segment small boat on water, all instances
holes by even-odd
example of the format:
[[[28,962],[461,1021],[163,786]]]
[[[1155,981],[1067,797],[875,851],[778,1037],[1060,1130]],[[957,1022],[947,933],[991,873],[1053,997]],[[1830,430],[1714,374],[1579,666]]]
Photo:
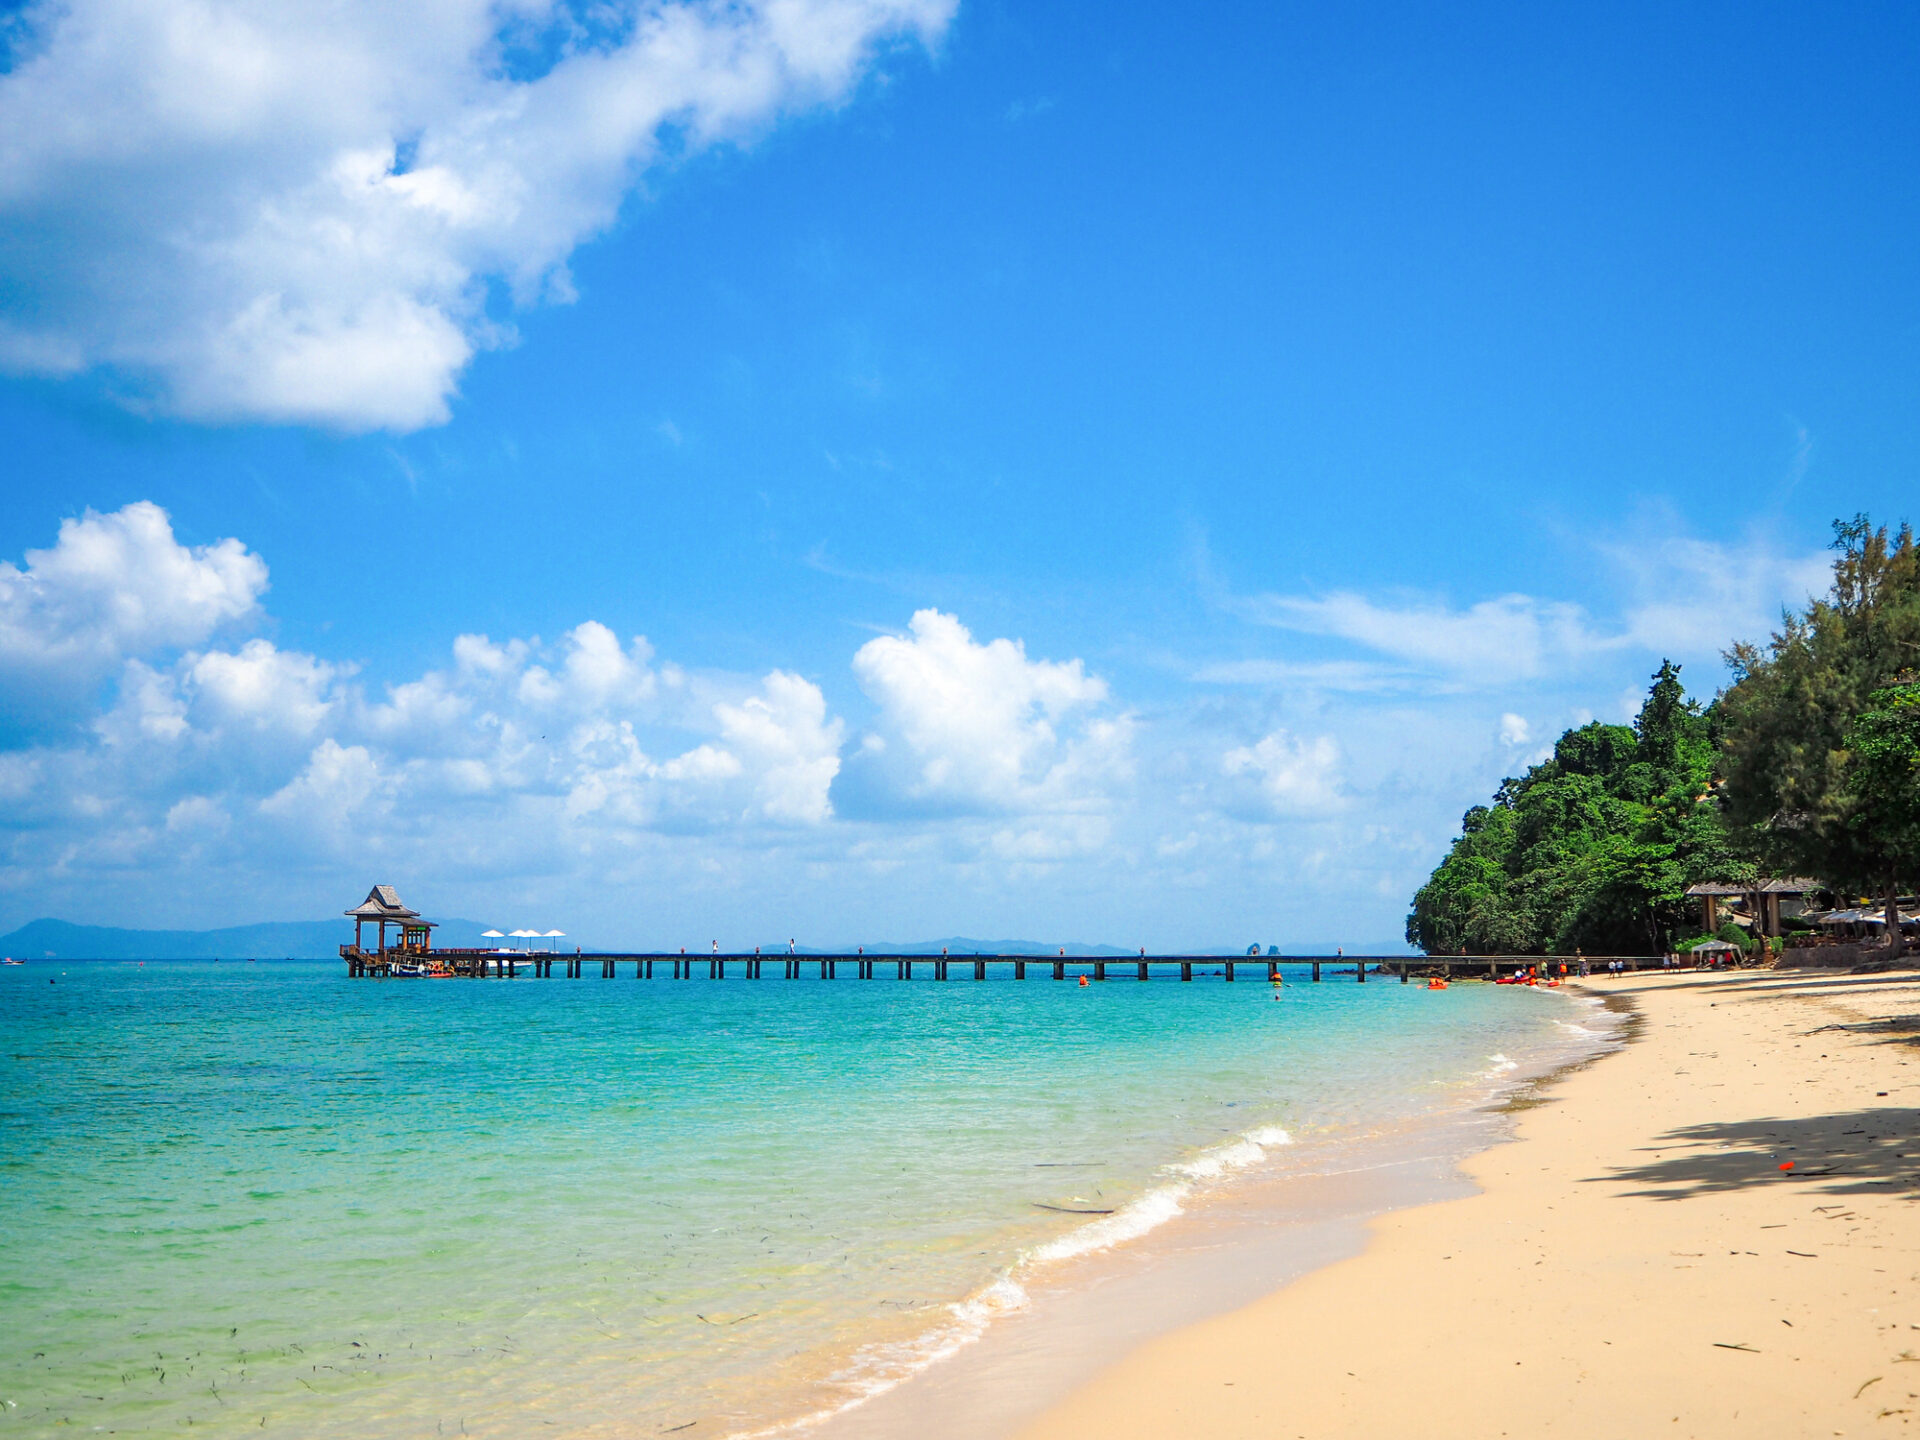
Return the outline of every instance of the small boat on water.
[[[0,958],[0,964],[11,966],[21,966],[27,963],[23,960],[10,957]]]
[[[390,965],[388,974],[396,978],[425,978],[429,972],[426,964],[414,962],[396,962]]]

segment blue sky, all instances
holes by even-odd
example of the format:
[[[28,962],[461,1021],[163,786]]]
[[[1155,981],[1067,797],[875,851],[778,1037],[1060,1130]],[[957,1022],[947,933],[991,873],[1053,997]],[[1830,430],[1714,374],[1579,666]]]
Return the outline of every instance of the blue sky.
[[[1577,720],[1621,717],[1663,655],[1705,692],[1725,681],[1718,653],[1818,586],[1836,515],[1909,516],[1920,441],[1915,74],[1920,22],[1906,6],[1162,7],[813,0],[719,11],[446,0],[409,7],[79,2],[11,10],[0,89],[0,845],[0,927],[45,914],[101,923],[180,925],[329,914],[383,879],[427,910],[651,944],[835,942],[959,933],[1171,945],[1386,943],[1466,808]]]

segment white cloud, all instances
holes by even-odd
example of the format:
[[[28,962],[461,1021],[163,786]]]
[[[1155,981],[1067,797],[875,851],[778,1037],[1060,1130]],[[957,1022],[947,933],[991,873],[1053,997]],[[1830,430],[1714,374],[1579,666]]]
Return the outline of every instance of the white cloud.
[[[1671,536],[1654,543],[1607,548],[1608,557],[1628,576],[1636,598],[1624,616],[1629,640],[1642,649],[1669,657],[1703,660],[1719,656],[1736,640],[1761,641],[1778,628],[1782,606],[1803,607],[1811,596],[1826,592],[1832,581],[1832,555],[1819,551],[1791,556],[1757,538],[1741,545]]]
[[[296,823],[306,833],[318,832],[340,837],[363,809],[376,800],[383,787],[379,767],[370,751],[363,746],[343,746],[330,736],[315,747],[298,775],[259,803],[261,813]]]
[[[530,666],[521,674],[518,689],[521,700],[538,707],[568,706],[591,710],[609,706],[632,706],[652,696],[657,681],[648,666],[653,650],[643,637],[635,637],[630,650],[624,649],[615,633],[601,623],[587,620],[567,634],[565,663],[558,675],[541,665]],[[496,670],[502,662],[489,653],[484,662]]]
[[[971,813],[1019,813],[1098,804],[1128,770],[1131,722],[1094,713],[1109,699],[1106,682],[1087,673],[1082,661],[1028,660],[1022,642],[1001,638],[980,645],[957,618],[929,608],[915,613],[906,636],[882,636],[866,643],[852,660],[855,674],[878,708],[877,724],[854,757],[874,787],[911,806]]]
[[[14,20],[18,61],[0,87],[0,294],[0,367],[53,376],[106,366],[150,388],[153,404],[179,415],[403,430],[443,422],[461,370],[477,350],[511,339],[487,304],[496,281],[516,306],[572,298],[565,265],[573,248],[608,227],[641,174],[667,154],[748,138],[787,111],[842,99],[889,41],[939,38],[955,0],[745,0],[738,4],[459,0],[403,5],[353,0],[38,0]]]
[[[312,734],[327,717],[334,703],[328,692],[340,670],[307,654],[279,650],[268,641],[254,638],[236,652],[211,652],[188,656],[181,665],[183,688],[193,696],[195,710],[223,725],[306,736]]]
[[[819,688],[797,675],[776,671],[764,679],[761,692],[736,705],[720,704],[713,708],[725,740],[737,753],[751,758],[756,776],[754,804],[765,817],[778,821],[817,824],[832,815],[829,788],[840,767],[841,721],[828,718],[825,699]]]
[[[1500,740],[1503,745],[1515,747],[1527,745],[1532,737],[1529,723],[1523,716],[1507,711],[1501,715],[1499,731]]]
[[[1664,534],[1651,540],[1596,547],[1614,573],[1613,588],[1624,600],[1611,621],[1595,619],[1581,605],[1510,593],[1461,608],[1424,597],[1372,597],[1349,591],[1314,597],[1267,594],[1227,601],[1228,608],[1255,622],[1296,632],[1340,638],[1455,683],[1487,688],[1567,674],[1605,654],[1632,653],[1711,663],[1737,639],[1762,639],[1776,626],[1782,605],[1799,606],[1830,583],[1830,557],[1818,552],[1791,556],[1760,540],[1735,543]],[[1199,678],[1258,684],[1298,683],[1325,689],[1386,688],[1397,677],[1384,667],[1346,662],[1311,664],[1247,661],[1210,667]]]
[[[768,838],[816,830],[828,822],[843,730],[816,684],[780,669],[757,680],[656,666],[651,645],[588,619],[554,641],[457,636],[448,664],[366,695],[353,666],[251,638],[231,647],[205,643],[222,623],[254,615],[266,567],[234,540],[192,551],[175,542],[165,512],[144,504],[67,523],[55,548],[29,553],[25,568],[0,564],[0,712],[14,718],[40,699],[48,675],[89,682],[72,696],[64,728],[23,729],[0,755],[0,794],[8,800],[0,844],[21,878],[51,865],[163,868],[187,855],[239,867],[380,855],[397,840],[518,855],[522,867],[628,850],[650,831]]]
[[[1480,683],[1496,683],[1532,677],[1575,661],[1605,643],[1590,631],[1583,612],[1575,605],[1543,602],[1518,593],[1481,601],[1462,610],[1431,602],[1382,603],[1353,592],[1338,592],[1317,598],[1264,595],[1238,604],[1243,614],[1262,623],[1306,633],[1344,638],[1425,669]]]
[[[1333,738],[1324,735],[1310,739],[1294,736],[1285,730],[1275,730],[1254,744],[1230,749],[1221,760],[1222,775],[1242,781],[1256,802],[1255,808],[1275,817],[1307,818],[1328,815],[1345,806],[1339,780],[1340,751]]]
[[[1405,687],[1412,677],[1408,669],[1369,662],[1341,661],[1299,663],[1264,659],[1211,662],[1194,671],[1191,678],[1200,683],[1298,689],[1315,691],[1376,692]]]
[[[252,616],[267,585],[267,566],[234,538],[191,548],[177,542],[166,512],[150,502],[138,502],[106,515],[87,510],[81,518],[62,521],[54,547],[25,552],[25,568],[0,560],[0,688],[8,698],[7,710],[30,731],[37,724],[69,716],[90,702],[94,688],[117,671],[127,657],[202,643],[223,626]]]

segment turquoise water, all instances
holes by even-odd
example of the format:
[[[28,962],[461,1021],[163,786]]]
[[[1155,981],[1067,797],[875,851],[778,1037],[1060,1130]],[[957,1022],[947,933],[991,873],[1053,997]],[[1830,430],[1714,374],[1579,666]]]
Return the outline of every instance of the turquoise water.
[[[1474,985],[1437,993],[1391,983],[1256,984],[1154,982],[661,980],[347,981],[337,963],[44,963],[0,970],[0,1430],[317,1435],[726,1434],[831,1406],[896,1378],[977,1330],[1053,1257],[1125,1240],[1302,1135],[1349,1135],[1482,1094],[1504,1065],[1566,1050],[1574,1011],[1562,996]]]

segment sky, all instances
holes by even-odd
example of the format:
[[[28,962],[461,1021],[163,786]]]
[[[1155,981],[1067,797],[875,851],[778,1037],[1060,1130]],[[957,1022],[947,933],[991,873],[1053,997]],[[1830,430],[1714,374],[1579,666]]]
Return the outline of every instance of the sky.
[[[1627,719],[1663,657],[1703,699],[1728,683],[1722,652],[1823,588],[1835,518],[1909,519],[1920,471],[1919,11],[1897,4],[1162,6],[955,0],[576,0],[68,0],[0,8],[0,929],[38,918],[191,928],[335,914],[385,882],[423,911],[643,946],[878,943],[948,935],[1184,947],[1398,948],[1409,900],[1475,805],[1579,722]]]

